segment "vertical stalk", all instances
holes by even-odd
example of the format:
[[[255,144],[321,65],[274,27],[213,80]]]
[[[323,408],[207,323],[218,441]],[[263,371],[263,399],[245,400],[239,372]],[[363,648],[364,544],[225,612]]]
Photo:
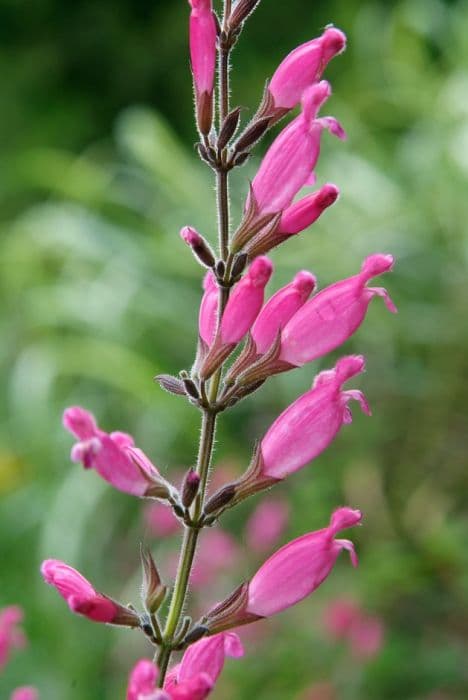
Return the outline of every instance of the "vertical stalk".
[[[163,635],[161,650],[157,659],[159,670],[159,687],[163,686],[172,652],[172,644],[185,603],[189,581],[200,531],[198,527],[186,527],[179,557],[179,565]],[[200,476],[200,489],[194,505],[192,517],[195,524],[198,522],[203,511],[207,483],[212,456],[215,436],[217,415],[215,410],[208,408],[203,411],[200,442],[197,463],[197,470]],[[228,172],[222,164],[216,174],[219,251],[221,259],[226,263],[229,257],[229,199]],[[218,67],[219,73],[219,121],[220,127],[229,111],[229,62],[230,46],[228,42],[220,47]],[[211,406],[216,402],[222,369],[221,367],[210,382],[209,402]],[[220,286],[219,323],[229,295],[229,289]],[[227,21],[231,12],[232,0],[224,0],[224,9],[223,28],[227,31]],[[225,164],[226,148],[221,155],[221,162]]]

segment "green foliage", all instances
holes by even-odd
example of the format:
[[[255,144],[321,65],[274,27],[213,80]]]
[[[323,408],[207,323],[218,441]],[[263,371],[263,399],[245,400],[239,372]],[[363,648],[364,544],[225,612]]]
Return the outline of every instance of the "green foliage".
[[[0,8],[3,154],[0,277],[2,347],[0,357],[3,398],[0,405],[0,604],[24,605],[30,648],[15,657],[0,679],[1,698],[16,685],[34,682],[47,700],[120,699],[131,660],[151,653],[135,633],[107,630],[70,615],[61,600],[42,584],[37,570],[43,557],[62,557],[112,596],[138,600],[138,541],[152,542],[138,504],[69,462],[70,441],[59,426],[62,408],[77,402],[92,410],[105,428],[128,430],[168,475],[194,461],[199,416],[179,398],[165,395],[151,380],[159,372],[176,372],[192,363],[201,273],[177,235],[180,227],[189,222],[214,240],[215,217],[211,176],[192,151],[191,88],[186,64],[185,3],[36,2],[24,7],[10,0]],[[292,699],[317,680],[332,680],[341,700],[462,700],[468,693],[463,653],[467,632],[468,569],[466,539],[468,340],[466,283],[468,199],[465,194],[468,172],[468,7],[466,3],[417,0],[318,3],[314,10],[303,0],[262,3],[235,52],[234,100],[254,106],[266,78],[285,51],[332,21],[349,35],[349,49],[328,70],[335,94],[328,108],[343,121],[350,137],[346,145],[325,140],[318,179],[339,184],[342,198],[313,228],[275,253],[275,289],[302,267],[316,271],[321,285],[356,272],[365,254],[392,250],[399,263],[385,282],[401,313],[392,318],[376,300],[362,329],[341,351],[319,363],[326,368],[341,352],[364,352],[369,367],[362,384],[375,414],[371,420],[356,414],[355,422],[313,466],[278,488],[294,506],[288,537],[322,526],[334,506],[346,502],[365,511],[365,525],[356,536],[362,565],[353,572],[345,561],[311,600],[265,624],[245,661],[230,664],[215,698]],[[257,395],[222,420],[217,457],[239,471],[247,464],[254,440],[278,413],[309,384],[319,365],[272,379]],[[377,659],[361,666],[324,636],[320,612],[327,601],[349,593],[384,619],[387,629],[385,646]],[[233,180],[233,199],[238,213],[256,163],[249,163]],[[249,504],[224,522],[240,540]],[[177,543],[153,541],[155,557]],[[257,565],[252,557],[240,567],[244,576]]]

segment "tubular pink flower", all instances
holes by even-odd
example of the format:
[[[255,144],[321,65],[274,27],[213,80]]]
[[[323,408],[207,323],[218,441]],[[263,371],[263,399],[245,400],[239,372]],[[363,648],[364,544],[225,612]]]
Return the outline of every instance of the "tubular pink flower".
[[[269,91],[273,98],[275,108],[282,108],[291,109],[298,104],[305,90],[319,80],[326,66],[331,59],[346,48],[346,37],[341,31],[329,26],[321,36],[299,46],[286,56],[275,72],[269,84]]]
[[[300,366],[329,352],[341,345],[354,333],[364,320],[371,299],[375,296],[383,297],[387,308],[395,314],[396,308],[385,289],[378,287],[366,287],[366,283],[372,278],[392,269],[393,259],[392,255],[374,254],[365,259],[359,274],[336,283],[324,289],[305,304],[295,315],[285,327],[282,334],[280,359],[293,365]]]
[[[204,700],[213,688],[213,680],[205,673],[201,673],[179,683],[175,683],[173,671],[168,675],[164,684],[164,689],[157,688],[157,683],[159,672],[157,668],[150,660],[144,659],[137,662],[130,675],[127,693],[127,700]]]
[[[216,27],[211,0],[189,0],[191,10],[189,31],[191,64],[192,68],[195,89],[198,95],[205,93],[213,93],[216,63]]]
[[[317,191],[299,200],[284,210],[276,235],[280,236],[284,239],[290,236],[301,232],[315,222],[327,208],[331,206],[337,200],[339,193],[339,189],[333,184],[326,184]]]
[[[99,429],[92,414],[79,407],[72,407],[65,410],[63,417],[63,426],[79,440],[73,447],[71,453],[71,459],[75,462],[81,462],[85,468],[93,468],[99,473],[101,477],[121,491],[137,496],[154,495],[163,496],[164,486],[164,481],[156,468],[141,450],[135,448],[133,438],[125,433],[119,432],[107,433]]]
[[[299,470],[324,451],[337,435],[343,423],[350,423],[352,419],[351,411],[347,405],[351,399],[358,401],[364,413],[370,416],[370,410],[362,392],[354,390],[342,391],[342,384],[352,377],[364,371],[365,363],[363,356],[348,356],[340,359],[333,370],[321,372],[315,379],[312,389],[301,396],[278,417],[267,432],[260,445],[261,476],[279,480]]]
[[[14,690],[9,700],[39,700],[39,694],[36,688],[29,686],[23,686]]]
[[[219,290],[212,272],[208,271],[205,276],[203,282],[204,294],[201,302],[199,314],[199,335],[206,344],[210,346],[214,338],[216,331],[219,297]]]
[[[256,319],[251,332],[258,353],[263,354],[269,349],[275,340],[278,333],[306,301],[316,286],[316,277],[307,271],[300,271],[294,278],[291,283],[287,285],[274,294],[263,307]]]
[[[119,607],[112,601],[95,590],[89,581],[73,568],[58,560],[49,559],[44,561],[41,567],[41,572],[45,581],[54,587],[67,603],[71,611],[82,615],[94,621],[104,623],[111,623],[115,621],[119,613]]]
[[[294,605],[312,593],[329,575],[340,553],[344,549],[349,551],[353,566],[357,566],[357,558],[353,543],[348,540],[335,539],[335,535],[341,530],[359,524],[362,518],[360,511],[347,508],[339,508],[332,516],[330,524],[327,528],[307,534],[287,544],[270,557],[250,581],[248,588],[248,601],[246,612],[250,614],[265,617],[278,613]]]
[[[280,212],[290,206],[297,193],[308,181],[319,157],[321,133],[324,128],[340,138],[344,138],[345,134],[339,123],[332,117],[317,118],[318,111],[331,94],[330,85],[324,80],[304,92],[302,99],[302,113],[287,126],[275,140],[265,156],[253,181],[252,188],[256,203],[257,209],[260,214]]]
[[[12,650],[16,648],[23,648],[26,644],[26,638],[19,626],[23,619],[23,610],[18,606],[10,606],[0,610],[0,670],[4,668],[8,661]]]
[[[223,669],[226,657],[241,658],[244,654],[244,649],[237,634],[233,633],[221,633],[208,638],[204,638],[189,647],[184,654],[178,670],[177,678],[177,682],[181,683],[199,675],[203,673],[207,674],[214,685]]]
[[[188,246],[193,248],[202,244],[204,239],[202,237],[195,229],[189,226],[185,226],[180,230],[180,235],[182,239]]]
[[[201,133],[207,135],[211,129],[213,114],[213,95],[216,61],[216,49],[217,35],[216,24],[213,12],[211,0],[188,0],[192,8],[189,25],[189,36],[191,65],[195,92],[197,124]]]
[[[254,552],[259,553],[263,553],[271,549],[282,535],[287,526],[289,515],[289,508],[286,502],[279,500],[268,499],[260,503],[249,518],[246,528],[246,536],[248,548]]]
[[[262,307],[264,299],[264,291],[273,271],[273,266],[270,260],[264,256],[260,256],[253,261],[246,275],[235,285],[225,309],[220,328],[220,339],[223,344],[238,344],[250,329]]]

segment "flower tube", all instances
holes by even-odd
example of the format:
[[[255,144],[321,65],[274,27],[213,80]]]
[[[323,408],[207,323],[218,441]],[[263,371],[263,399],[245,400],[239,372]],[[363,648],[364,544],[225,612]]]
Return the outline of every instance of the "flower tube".
[[[55,587],[57,591],[67,603],[72,612],[82,615],[95,622],[134,627],[139,627],[140,623],[138,616],[129,609],[122,606],[108,597],[96,591],[89,581],[73,568],[61,561],[52,559],[44,560],[41,569],[42,576],[47,583]]]
[[[356,331],[363,321],[372,297],[379,296],[383,298],[389,310],[395,314],[396,308],[385,289],[380,287],[367,287],[366,283],[374,277],[392,269],[394,260],[391,255],[375,254],[366,258],[358,275],[338,282],[324,289],[305,304],[287,324],[282,333],[280,359],[295,366],[301,366],[333,350],[342,344]]]
[[[353,566],[357,566],[358,562],[353,543],[345,539],[335,539],[339,531],[360,524],[362,517],[360,511],[342,507],[333,513],[328,527],[302,536],[285,545],[275,553],[262,565],[253,578],[225,601],[214,608],[209,612],[204,621],[210,632],[215,632],[244,624],[279,613],[296,604],[316,590],[330,574],[340,553],[344,549],[349,552]]]
[[[100,476],[121,491],[140,497],[148,496],[167,498],[171,492],[171,486],[165,481],[156,468],[141,450],[135,447],[133,438],[128,434],[120,432],[107,433],[98,428],[94,416],[83,408],[74,406],[65,410],[63,417],[63,426],[79,440],[73,447],[71,453],[72,461],[82,463],[86,469],[92,468],[96,470]]]
[[[211,128],[213,112],[213,94],[216,64],[216,46],[217,36],[216,25],[211,0],[188,0],[191,7],[189,26],[189,35],[191,66],[192,70],[196,103],[196,112],[198,128],[202,134],[208,134]]]

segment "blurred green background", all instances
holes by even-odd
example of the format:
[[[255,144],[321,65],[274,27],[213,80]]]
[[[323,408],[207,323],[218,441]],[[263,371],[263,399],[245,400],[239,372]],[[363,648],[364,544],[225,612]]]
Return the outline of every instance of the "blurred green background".
[[[187,64],[186,1],[3,0],[0,6],[1,271],[0,606],[16,603],[24,607],[29,648],[15,656],[0,677],[0,696],[5,699],[14,685],[35,684],[45,700],[113,700],[124,697],[125,680],[132,661],[151,652],[136,633],[104,628],[70,615],[62,600],[41,581],[38,570],[43,557],[61,558],[80,569],[97,587],[125,601],[138,599],[138,541],[151,542],[156,558],[165,556],[179,539],[152,539],[139,502],[113,489],[69,461],[70,437],[60,428],[63,407],[78,403],[95,412],[103,428],[127,430],[168,475],[194,461],[199,415],[181,399],[164,394],[151,380],[154,374],[190,367],[195,343],[201,272],[178,237],[178,229],[188,222],[215,239],[212,175],[195,157],[191,85]],[[370,420],[355,410],[355,421],[313,465],[276,490],[291,503],[291,518],[283,541],[324,525],[333,507],[346,502],[365,511],[365,526],[350,535],[357,543],[361,566],[354,572],[345,558],[310,600],[263,625],[244,660],[229,663],[214,698],[274,700],[330,697],[302,693],[316,682],[332,682],[338,700],[462,700],[468,697],[467,637],[468,559],[467,485],[468,296],[466,292],[468,197],[468,2],[432,0],[332,0],[325,2],[263,0],[234,51],[233,102],[255,109],[265,81],[285,53],[332,22],[347,33],[350,47],[325,72],[335,91],[327,110],[342,121],[350,138],[343,144],[325,136],[317,181],[338,183],[341,200],[310,230],[273,254],[276,271],[271,291],[288,281],[299,267],[314,270],[322,286],[357,271],[365,254],[391,250],[399,262],[384,282],[400,310],[395,318],[376,299],[362,328],[344,348],[312,366],[273,379],[252,398],[222,418],[216,459],[239,472],[246,466],[254,442],[279,412],[311,383],[314,373],[345,352],[364,352],[369,368],[360,383],[374,410]],[[386,628],[384,647],[374,659],[362,664],[325,636],[320,612],[331,600],[350,594],[370,613],[382,617]],[[219,584],[225,592],[254,570],[259,561],[249,554]],[[256,159],[233,177],[234,212],[239,212]],[[243,522],[256,503],[249,503],[222,521],[244,548]]]

